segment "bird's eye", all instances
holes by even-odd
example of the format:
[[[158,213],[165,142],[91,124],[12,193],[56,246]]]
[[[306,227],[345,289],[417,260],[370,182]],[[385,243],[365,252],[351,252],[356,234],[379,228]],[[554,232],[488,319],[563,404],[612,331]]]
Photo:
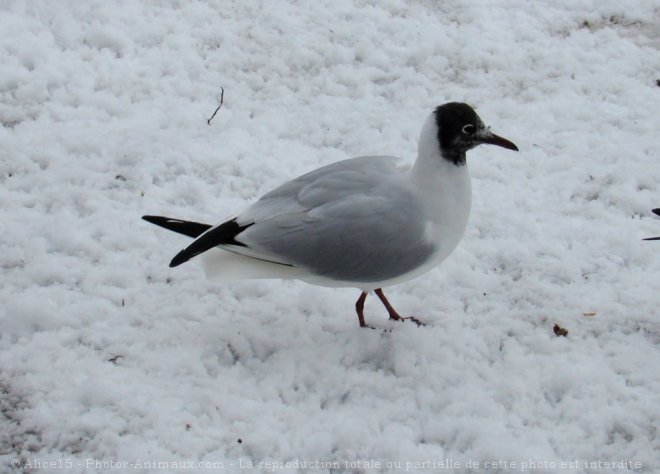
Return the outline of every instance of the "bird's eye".
[[[476,127],[472,124],[466,124],[462,129],[462,133],[466,135],[470,135],[474,133],[476,129]]]

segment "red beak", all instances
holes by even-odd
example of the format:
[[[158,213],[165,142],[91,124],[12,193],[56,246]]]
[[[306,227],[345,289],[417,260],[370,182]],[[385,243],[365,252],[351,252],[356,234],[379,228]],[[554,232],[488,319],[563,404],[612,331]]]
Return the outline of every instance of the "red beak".
[[[494,134],[490,133],[489,135],[482,138],[481,143],[496,145],[510,150],[519,151],[518,147],[512,142],[504,138]]]

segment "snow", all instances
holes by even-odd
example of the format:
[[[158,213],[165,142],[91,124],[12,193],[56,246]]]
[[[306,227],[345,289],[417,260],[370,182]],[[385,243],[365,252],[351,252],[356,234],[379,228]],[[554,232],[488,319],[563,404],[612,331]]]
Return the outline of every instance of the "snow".
[[[294,472],[306,462],[310,472],[328,472],[327,463],[338,462],[333,472],[657,472],[660,467],[659,264],[657,243],[640,240],[660,233],[660,221],[649,212],[658,203],[659,12],[655,1],[461,1],[207,2],[47,2],[8,0],[0,4],[0,216],[3,222],[0,259],[0,471],[20,465],[32,472],[192,472]],[[419,128],[432,107],[451,100],[468,101],[493,130],[517,143],[520,153],[483,146],[468,155],[473,182],[473,209],[466,235],[454,254],[436,270],[386,292],[398,311],[426,320],[428,327],[389,323],[376,297],[367,298],[366,321],[388,331],[359,330],[353,307],[358,291],[314,287],[299,282],[251,281],[220,285],[205,280],[199,261],[171,270],[166,264],[189,241],[139,220],[144,213],[218,223],[275,186],[320,165],[367,153],[415,157]],[[225,103],[209,127],[206,122],[219,103],[221,86]],[[553,334],[555,323],[568,330],[566,338]]]

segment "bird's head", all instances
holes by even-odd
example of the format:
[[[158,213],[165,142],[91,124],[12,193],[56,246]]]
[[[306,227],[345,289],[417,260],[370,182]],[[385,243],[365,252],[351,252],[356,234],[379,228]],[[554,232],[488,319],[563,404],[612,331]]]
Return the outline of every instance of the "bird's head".
[[[465,164],[467,151],[481,144],[490,144],[517,151],[517,146],[510,141],[491,132],[489,127],[485,126],[483,122],[473,109],[465,103],[451,102],[437,107],[434,112],[437,134],[441,156],[457,165]]]

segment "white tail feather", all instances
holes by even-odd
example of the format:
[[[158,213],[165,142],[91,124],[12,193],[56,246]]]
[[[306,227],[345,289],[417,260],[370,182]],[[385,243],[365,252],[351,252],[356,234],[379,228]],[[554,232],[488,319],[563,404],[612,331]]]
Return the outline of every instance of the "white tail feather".
[[[216,248],[208,251],[202,255],[204,269],[207,277],[215,281],[228,282],[246,279],[294,279],[299,277],[301,271],[297,268],[268,262]]]

